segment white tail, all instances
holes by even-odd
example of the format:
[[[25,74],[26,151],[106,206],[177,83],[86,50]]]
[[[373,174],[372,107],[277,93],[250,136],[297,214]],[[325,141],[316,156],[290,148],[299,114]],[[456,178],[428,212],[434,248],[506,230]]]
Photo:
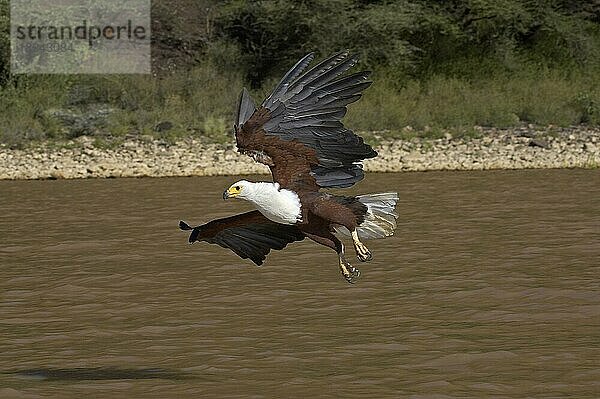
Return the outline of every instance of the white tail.
[[[399,198],[397,193],[379,193],[357,196],[356,198],[362,203],[367,206],[367,212],[364,222],[356,229],[358,234],[361,239],[371,239],[384,238],[393,235],[396,225],[396,220],[399,216],[394,211],[397,202]],[[344,226],[336,226],[334,230],[350,237],[350,232]]]

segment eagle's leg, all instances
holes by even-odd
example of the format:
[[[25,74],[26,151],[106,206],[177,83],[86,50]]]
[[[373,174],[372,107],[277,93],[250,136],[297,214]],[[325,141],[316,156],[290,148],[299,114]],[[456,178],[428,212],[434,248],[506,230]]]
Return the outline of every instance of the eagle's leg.
[[[353,230],[351,234],[354,246],[356,253],[358,259],[363,262],[370,261],[372,258],[372,254],[369,250],[359,239],[358,234],[356,230]]]
[[[342,244],[342,250],[338,253],[339,259],[340,270],[342,274],[347,281],[352,284],[360,277],[360,271],[349,263],[345,258],[344,252],[343,250],[344,248]]]
[[[354,267],[345,259],[344,252],[344,247],[340,240],[331,233],[329,232],[325,233],[319,232],[309,232],[305,230],[304,232],[306,236],[312,240],[335,250],[339,258],[339,264],[340,270],[345,279],[350,283],[354,283],[360,275],[360,271]]]

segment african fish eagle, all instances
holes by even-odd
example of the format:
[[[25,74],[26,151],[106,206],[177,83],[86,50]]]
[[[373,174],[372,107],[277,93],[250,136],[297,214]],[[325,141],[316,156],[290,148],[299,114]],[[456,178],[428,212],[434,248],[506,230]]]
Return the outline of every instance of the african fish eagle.
[[[203,241],[229,248],[239,256],[260,266],[271,249],[280,250],[290,243],[308,238],[337,252],[342,275],[352,284],[361,273],[345,259],[344,246],[335,234],[342,233],[352,238],[357,257],[362,262],[371,260],[371,253],[361,240],[387,237],[393,234],[398,216],[394,211],[398,198],[397,192],[355,196],[342,196],[320,191],[321,188],[347,188],[364,178],[361,160],[374,157],[378,154],[357,135],[343,125],[341,120],[347,111],[347,105],[361,98],[361,92],[371,84],[368,70],[341,76],[357,63],[357,57],[343,51],[328,58],[304,73],[314,57],[313,53],[306,55],[287,72],[269,96],[257,108],[246,89],[241,93],[234,130],[238,151],[269,167],[274,182],[252,182],[241,180],[231,185],[223,194],[223,199],[238,198],[251,202],[258,210],[216,220],[193,228],[181,220],[180,229],[191,230],[188,242]]]

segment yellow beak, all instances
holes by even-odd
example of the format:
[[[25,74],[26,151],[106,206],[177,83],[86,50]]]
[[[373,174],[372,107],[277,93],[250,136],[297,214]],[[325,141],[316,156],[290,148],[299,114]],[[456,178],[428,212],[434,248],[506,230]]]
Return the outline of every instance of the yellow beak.
[[[231,198],[237,196],[240,192],[242,190],[235,186],[233,186],[229,188],[223,193],[223,199],[226,199]]]

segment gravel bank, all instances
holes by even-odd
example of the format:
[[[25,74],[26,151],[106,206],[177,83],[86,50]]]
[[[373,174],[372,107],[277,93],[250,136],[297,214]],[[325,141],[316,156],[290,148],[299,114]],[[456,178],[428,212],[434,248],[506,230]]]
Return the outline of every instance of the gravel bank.
[[[16,150],[0,147],[0,179],[61,179],[115,177],[144,177],[232,175],[268,173],[268,169],[245,156],[238,154],[233,146],[206,144],[194,139],[189,139],[173,144],[160,141],[128,141],[112,149],[95,148],[90,137],[81,137],[62,146],[45,144],[23,150]],[[376,148],[379,153],[379,157],[365,162],[365,169],[370,172],[383,172],[445,170],[522,169],[531,168],[600,168],[600,129],[584,127],[544,130],[528,127],[508,130],[490,129],[481,129],[481,137],[475,138],[457,139],[448,134],[442,139],[417,139],[384,141]]]

